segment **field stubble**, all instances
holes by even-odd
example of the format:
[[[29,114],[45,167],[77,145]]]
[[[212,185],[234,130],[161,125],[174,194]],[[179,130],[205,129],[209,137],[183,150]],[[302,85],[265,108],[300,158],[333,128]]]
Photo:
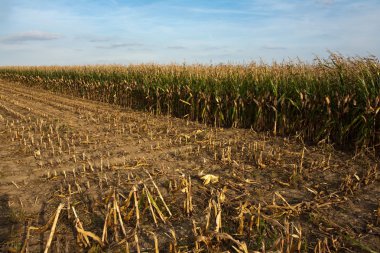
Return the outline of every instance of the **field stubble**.
[[[52,94],[46,91],[1,81],[0,86],[0,157],[1,161],[0,208],[0,238],[2,251],[31,251],[71,252],[85,250],[92,252],[110,251],[131,252],[219,252],[228,250],[232,252],[311,252],[331,252],[335,251],[372,252],[380,251],[380,222],[378,158],[364,149],[354,156],[336,150],[330,145],[322,143],[315,146],[304,145],[301,137],[283,138],[247,129],[226,129],[207,126],[186,120],[123,109],[102,103]]]

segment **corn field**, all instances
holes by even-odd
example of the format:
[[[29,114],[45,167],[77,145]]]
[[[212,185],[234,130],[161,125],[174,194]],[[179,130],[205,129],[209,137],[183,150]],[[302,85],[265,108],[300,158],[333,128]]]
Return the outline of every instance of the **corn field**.
[[[317,59],[311,64],[300,62],[285,62],[268,65],[263,63],[252,63],[245,65],[159,65],[151,64],[123,66],[119,65],[103,66],[60,66],[0,67],[0,78],[12,81],[17,81],[30,86],[38,86],[55,92],[132,108],[150,111],[159,114],[167,114],[221,127],[253,128],[258,131],[270,131],[274,134],[286,136],[296,134],[311,142],[326,141],[351,148],[369,146],[379,148],[380,142],[380,64],[376,57],[362,58],[347,58],[332,53],[328,59]]]

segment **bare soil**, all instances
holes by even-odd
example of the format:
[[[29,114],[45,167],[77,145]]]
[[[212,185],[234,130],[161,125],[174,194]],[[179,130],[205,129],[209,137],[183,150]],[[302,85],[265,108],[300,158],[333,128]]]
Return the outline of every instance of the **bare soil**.
[[[51,234],[50,252],[154,252],[158,250],[165,252],[271,252],[380,252],[380,195],[379,160],[368,149],[352,154],[336,151],[333,146],[322,143],[312,146],[303,144],[301,137],[279,137],[246,129],[221,129],[171,117],[135,111],[106,104],[55,94],[42,90],[0,80],[0,252],[44,252]],[[60,203],[64,204],[61,212],[56,216]]]

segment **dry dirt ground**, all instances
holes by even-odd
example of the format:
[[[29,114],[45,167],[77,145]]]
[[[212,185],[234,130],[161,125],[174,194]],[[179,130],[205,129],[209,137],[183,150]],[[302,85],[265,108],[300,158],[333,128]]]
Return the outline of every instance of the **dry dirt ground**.
[[[0,81],[0,252],[44,252],[47,247],[50,252],[191,252],[363,252],[380,252],[380,194],[379,161],[369,150],[354,154],[341,153],[328,144],[306,145],[298,137],[284,138],[247,129],[226,129],[214,128],[181,119],[134,111],[96,102],[55,94],[35,88],[28,88],[18,84]]]

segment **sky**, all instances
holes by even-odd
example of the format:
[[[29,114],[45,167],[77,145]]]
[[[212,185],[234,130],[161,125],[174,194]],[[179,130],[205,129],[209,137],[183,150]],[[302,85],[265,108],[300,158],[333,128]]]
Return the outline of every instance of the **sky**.
[[[339,53],[345,56],[380,56],[380,0],[224,0],[168,0],[164,1],[142,0],[0,0],[0,65],[73,65],[96,64],[132,64],[149,63],[168,64],[172,63],[183,64],[217,64],[221,63],[244,64],[254,61],[262,61],[267,62],[300,59],[304,61],[312,61],[316,56],[324,58],[328,56],[330,51]]]

